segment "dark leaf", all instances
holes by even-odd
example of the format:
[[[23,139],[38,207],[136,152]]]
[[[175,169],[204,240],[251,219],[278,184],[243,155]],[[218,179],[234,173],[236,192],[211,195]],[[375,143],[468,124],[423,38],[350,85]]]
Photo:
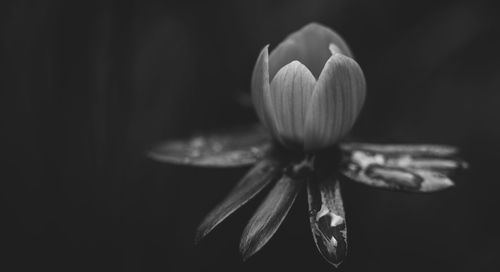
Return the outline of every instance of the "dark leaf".
[[[304,179],[296,179],[284,174],[283,176],[269,193],[267,197],[250,220],[243,233],[240,248],[244,260],[245,260],[254,254],[266,244],[274,234],[286,216],[294,201],[300,189],[304,183]]]
[[[258,126],[251,126],[251,127],[228,130],[223,132],[205,135],[199,135],[186,140],[177,140],[167,141],[159,145],[150,151],[149,156],[158,161],[177,164],[211,167],[232,167],[248,165],[254,163],[265,155],[271,146],[269,137],[265,130]]]
[[[318,249],[324,258],[333,266],[338,267],[343,261],[347,253],[347,233],[344,209],[342,199],[340,193],[340,184],[334,177],[308,181],[308,193],[310,224],[314,240]]]
[[[457,157],[458,153],[458,149],[453,147],[437,145],[384,145],[360,143],[340,144],[343,152],[343,162],[341,168],[341,172],[352,180],[376,187],[415,192],[427,192],[438,191],[453,186],[453,182],[449,177],[456,170],[466,168],[467,164],[462,160]]]
[[[206,235],[222,221],[236,210],[256,195],[267,185],[273,180],[275,180],[280,173],[281,168],[279,162],[273,158],[265,158],[255,165],[246,175],[233,189],[226,198],[207,215],[199,227],[197,232],[196,241],[198,241]]]

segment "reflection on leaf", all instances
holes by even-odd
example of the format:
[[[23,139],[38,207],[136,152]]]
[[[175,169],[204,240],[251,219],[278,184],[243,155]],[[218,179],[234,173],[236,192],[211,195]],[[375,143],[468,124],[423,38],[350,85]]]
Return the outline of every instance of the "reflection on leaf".
[[[435,145],[386,145],[359,143],[348,143],[340,145],[343,152],[343,162],[340,171],[352,180],[376,187],[398,190],[416,192],[427,192],[438,191],[450,187],[454,185],[453,181],[449,178],[456,170],[466,168],[467,164],[457,157],[458,151],[455,147]]]
[[[251,126],[249,127],[234,129],[203,135],[198,135],[186,140],[179,140],[165,141],[154,148],[149,152],[150,157],[158,161],[177,164],[211,167],[233,167],[253,164],[264,156],[271,149],[271,144],[269,136],[264,129],[258,126]]]
[[[316,246],[324,258],[335,267],[338,267],[343,261],[347,253],[347,231],[345,215],[342,198],[340,192],[340,185],[338,181],[335,177],[330,176],[329,178],[317,178],[308,183],[308,192],[309,212],[311,229]]]

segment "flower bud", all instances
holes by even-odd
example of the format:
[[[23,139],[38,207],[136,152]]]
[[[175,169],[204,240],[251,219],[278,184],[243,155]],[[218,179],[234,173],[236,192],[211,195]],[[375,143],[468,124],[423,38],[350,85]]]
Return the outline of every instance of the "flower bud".
[[[350,131],[360,111],[364,101],[366,85],[363,73],[358,64],[351,58],[352,54],[346,44],[338,34],[323,26],[316,24],[310,24],[290,35],[268,56],[268,45],[260,53],[252,75],[252,97],[258,116],[274,137],[285,146],[310,151],[328,147],[336,143],[342,137]]]

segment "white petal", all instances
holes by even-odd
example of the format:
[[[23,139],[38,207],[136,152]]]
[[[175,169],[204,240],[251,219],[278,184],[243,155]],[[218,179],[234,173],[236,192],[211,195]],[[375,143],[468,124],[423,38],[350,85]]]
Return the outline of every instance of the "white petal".
[[[273,135],[277,137],[276,124],[275,117],[273,112],[269,110],[270,102],[270,90],[269,69],[268,44],[262,50],[257,60],[253,71],[251,84],[252,96],[253,103],[259,118],[266,128],[268,128]]]
[[[304,129],[307,109],[316,81],[314,77],[311,73],[304,65],[297,61],[293,61],[280,69],[271,83],[271,99],[277,122],[278,132],[285,144],[299,145],[303,149]]]
[[[352,59],[346,56],[334,52],[326,64],[319,78],[312,95],[306,118],[305,137],[305,146],[306,150],[313,150],[329,146],[335,143],[351,129],[363,105],[366,91],[366,82],[362,71],[358,64]]]
[[[332,55],[338,53],[342,54],[340,49],[334,44],[329,44],[328,48]]]

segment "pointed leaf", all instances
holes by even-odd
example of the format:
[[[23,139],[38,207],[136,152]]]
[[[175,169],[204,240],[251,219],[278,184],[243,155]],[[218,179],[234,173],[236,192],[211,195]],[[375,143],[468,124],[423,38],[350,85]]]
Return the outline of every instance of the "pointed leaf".
[[[304,183],[304,180],[300,179],[295,179],[288,176],[284,175],[269,193],[267,197],[250,220],[243,233],[240,245],[240,250],[245,260],[254,254],[266,244],[274,234],[286,216],[292,205],[300,189]]]
[[[196,241],[198,241],[208,234],[211,231],[221,222],[231,214],[251,199],[256,195],[273,180],[275,180],[279,174],[281,169],[279,161],[269,157],[264,159],[255,165],[237,185],[233,189],[225,199],[208,214],[198,228]]]
[[[264,156],[271,147],[269,136],[264,129],[258,126],[251,126],[249,127],[233,129],[217,133],[196,136],[186,140],[179,140],[167,141],[154,148],[149,152],[149,156],[154,159],[159,161],[168,163],[209,167],[233,167],[253,164]]]
[[[318,249],[324,258],[333,266],[338,267],[343,261],[347,253],[347,233],[344,208],[340,192],[340,185],[336,178],[328,178],[324,179],[314,180],[308,183],[308,191],[309,211],[311,228],[314,240]]]
[[[456,170],[466,168],[467,164],[462,160],[457,157],[458,153],[458,149],[450,146],[434,145],[385,145],[358,143],[348,143],[340,145],[343,152],[343,163],[341,168],[341,172],[352,180],[376,187],[415,192],[427,192],[438,191],[450,187],[454,185],[453,181],[449,178]]]

